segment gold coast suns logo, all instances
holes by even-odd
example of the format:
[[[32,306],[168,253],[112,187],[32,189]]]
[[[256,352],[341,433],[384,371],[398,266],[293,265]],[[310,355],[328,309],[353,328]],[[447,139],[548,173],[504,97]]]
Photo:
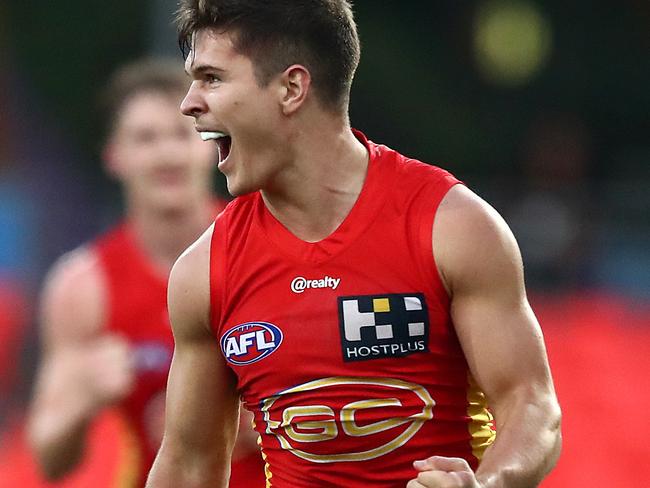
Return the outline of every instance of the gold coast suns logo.
[[[266,426],[266,433],[276,437],[282,448],[303,459],[317,463],[364,461],[380,457],[394,451],[408,442],[433,415],[434,401],[426,389],[418,384],[387,378],[330,377],[309,382],[283,391],[262,401],[262,411]]]

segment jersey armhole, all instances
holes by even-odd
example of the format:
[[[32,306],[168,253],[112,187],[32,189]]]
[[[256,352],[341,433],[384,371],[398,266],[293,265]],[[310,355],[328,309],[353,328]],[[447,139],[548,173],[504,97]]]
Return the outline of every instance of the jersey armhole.
[[[438,266],[433,248],[433,228],[437,212],[440,204],[451,188],[458,184],[465,184],[449,173],[445,171],[432,185],[427,185],[422,196],[423,202],[421,209],[418,231],[419,230],[418,242],[420,243],[422,270],[425,279],[435,291],[439,292],[438,296],[445,297],[448,301],[450,297],[444,285],[440,270]]]
[[[214,334],[219,338],[223,305],[225,302],[225,295],[227,288],[225,282],[227,278],[227,252],[226,254],[228,236],[227,229],[227,216],[222,212],[215,220],[210,245],[209,275],[210,281],[210,311],[209,315],[210,327]]]

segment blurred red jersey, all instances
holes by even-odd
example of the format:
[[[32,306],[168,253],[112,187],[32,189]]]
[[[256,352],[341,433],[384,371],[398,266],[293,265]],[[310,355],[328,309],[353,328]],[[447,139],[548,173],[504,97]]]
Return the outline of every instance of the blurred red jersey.
[[[120,471],[121,487],[143,487],[161,441],[164,425],[164,407],[166,386],[174,345],[167,310],[167,276],[158,271],[139,247],[131,230],[126,223],[114,229],[95,242],[95,249],[101,261],[108,290],[108,308],[106,328],[125,337],[131,344],[134,352],[137,374],[135,387],[130,395],[120,404],[120,409],[133,435],[131,456],[123,454],[125,465],[138,466],[137,472],[127,474],[124,466]],[[248,457],[246,462],[233,462],[233,488],[263,487],[263,463],[260,455]]]
[[[227,363],[234,372],[246,406],[255,413],[256,430],[260,433],[270,486],[284,488],[331,487],[404,487],[416,474],[411,462],[433,455],[463,457],[476,468],[485,449],[496,436],[483,394],[475,386],[449,316],[449,299],[437,271],[432,250],[432,226],[437,207],[448,190],[459,181],[444,170],[406,158],[384,146],[374,144],[357,132],[369,153],[368,175],[356,204],[338,229],[324,240],[310,244],[295,237],[268,212],[259,193],[236,198],[216,220],[211,250],[212,325]]]
[[[144,486],[145,479],[160,445],[164,415],[164,401],[166,385],[174,345],[166,307],[167,277],[156,269],[147,257],[141,251],[129,226],[124,224],[103,235],[94,245],[101,262],[107,288],[107,304],[106,329],[119,334],[128,340],[135,354],[136,382],[132,393],[121,402],[121,411],[133,434],[134,440],[132,454],[138,461],[132,465],[139,466],[137,473],[133,473],[134,486]]]
[[[27,439],[26,422],[21,413],[19,417],[9,419],[8,429],[0,433],[0,488],[124,488],[129,486],[127,478],[122,478],[122,474],[126,476],[135,470],[127,468],[128,460],[122,456],[130,451],[129,444],[130,440],[123,425],[122,417],[117,415],[112,409],[100,413],[95,419],[89,429],[83,460],[75,470],[57,482],[48,482],[41,474]]]

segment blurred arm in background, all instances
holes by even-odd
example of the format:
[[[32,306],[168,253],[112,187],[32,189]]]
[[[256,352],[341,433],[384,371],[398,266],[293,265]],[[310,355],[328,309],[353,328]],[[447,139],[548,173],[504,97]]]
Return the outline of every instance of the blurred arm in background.
[[[81,249],[61,259],[50,273],[44,290],[40,314],[42,330],[43,358],[39,368],[29,423],[29,437],[42,470],[48,479],[60,478],[74,468],[82,457],[86,432],[90,422],[102,408],[123,398],[132,388],[134,377],[132,361],[127,343],[119,337],[103,331],[106,295],[97,258],[89,249]]]

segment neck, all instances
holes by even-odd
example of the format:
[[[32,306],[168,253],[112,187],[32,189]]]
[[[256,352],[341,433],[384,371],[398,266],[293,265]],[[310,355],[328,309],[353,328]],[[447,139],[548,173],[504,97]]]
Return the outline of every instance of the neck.
[[[269,211],[289,230],[297,237],[308,242],[316,242],[325,238],[337,229],[350,212],[363,188],[368,166],[368,156],[366,148],[352,133],[348,123],[333,118],[325,123],[315,124],[303,123],[302,127],[311,127],[311,130],[301,129],[292,139],[291,158],[274,180],[271,186],[262,190],[262,196]]]
[[[203,231],[209,226],[214,216],[214,207],[211,200],[206,200],[184,208],[172,209],[158,209],[132,206],[128,209],[127,218],[138,244],[162,275],[167,276],[176,260],[185,249],[200,236]]]

